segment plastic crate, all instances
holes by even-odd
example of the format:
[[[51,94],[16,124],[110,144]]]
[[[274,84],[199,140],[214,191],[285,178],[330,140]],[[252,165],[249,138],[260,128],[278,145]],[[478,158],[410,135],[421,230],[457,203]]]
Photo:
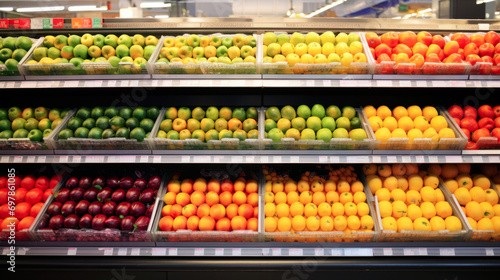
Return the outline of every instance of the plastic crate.
[[[196,63],[189,63],[185,64],[181,62],[171,62],[167,63],[163,62],[158,62],[160,52],[166,38],[174,38],[177,36],[162,36],[158,44],[158,47],[148,61],[147,66],[151,74],[257,74],[257,63],[244,62],[232,64],[204,62]],[[199,34],[200,37],[205,36],[217,36],[222,39],[227,37],[232,38],[235,34],[228,34],[214,33],[216,34],[204,35]],[[182,34],[183,37],[187,38],[192,34]],[[258,39],[258,35],[252,34],[256,39]],[[245,36],[251,36],[249,35],[238,33]]]
[[[168,108],[162,108],[160,115],[151,132],[149,137],[145,140],[153,150],[203,150],[207,149],[226,150],[253,150],[261,148],[259,139],[246,139],[242,142],[237,138],[227,138],[220,140],[210,140],[207,142],[203,142],[197,139],[174,140],[163,138],[156,138],[159,131],[161,122],[165,119],[165,113]]]
[[[52,137],[58,134],[62,128],[64,123],[67,123],[71,117],[75,113],[71,109],[65,116],[57,127],[51,132],[49,136],[43,138],[43,141],[32,141],[28,138],[18,138],[0,139],[0,150],[37,150],[35,151],[44,150],[54,150],[53,142],[51,142]]]
[[[274,142],[270,139],[264,137],[265,130],[263,125],[260,125],[259,130],[259,139],[261,139],[263,149],[270,150],[372,150],[374,147],[375,139],[369,124],[363,110],[355,109],[361,121],[361,128],[365,130],[368,138],[363,140],[355,140],[348,138],[333,138],[328,142],[321,140],[296,140],[293,138],[282,138],[280,142]],[[265,118],[265,108],[262,108],[259,112],[259,123],[264,125]]]
[[[33,51],[32,51],[19,63],[19,67],[24,76],[71,75],[107,75],[130,74],[138,75],[139,74],[148,75],[147,67],[142,68],[136,66],[131,62],[120,62],[118,67],[113,67],[109,62],[91,62],[81,63],[81,69],[78,69],[71,63],[39,64],[41,63],[31,64],[27,64],[27,62],[33,59]],[[43,38],[42,38],[36,42],[32,48],[33,50],[41,46],[43,45]]]
[[[321,75],[330,74],[340,74],[344,75],[351,74],[372,74],[374,70],[374,63],[368,59],[371,55],[369,53],[369,49],[366,43],[363,39],[362,33],[354,32],[360,36],[360,40],[363,46],[363,51],[368,61],[364,63],[359,63],[353,62],[347,67],[338,62],[331,63],[311,64],[297,63],[292,67],[285,61],[270,63],[262,63],[262,74],[323,74]],[[259,47],[263,50],[263,41],[260,41]],[[284,33],[288,35],[291,37],[291,34]],[[278,32],[277,33],[278,35],[283,33]]]
[[[380,140],[375,140],[374,146],[376,150],[462,150],[467,143],[467,139],[462,130],[458,126],[448,113],[444,108],[439,107],[435,109],[437,109],[439,114],[445,117],[445,118],[448,123],[448,127],[452,129],[455,134],[456,138],[447,138],[441,139],[436,143],[432,142],[431,138],[415,138],[411,144],[408,138],[389,138],[387,142],[383,144]],[[369,130],[373,135],[373,128]]]
[[[41,210],[38,218],[33,224],[32,236],[38,241],[42,241],[75,242],[90,242],[94,241],[99,242],[143,242],[152,241],[151,229],[154,221],[154,216],[157,211],[158,205],[158,200],[155,198],[154,206],[147,230],[143,230],[123,231],[119,229],[113,229],[107,228],[103,230],[83,229],[72,229],[62,228],[57,230],[53,230],[49,228],[41,228],[42,224],[50,218],[50,215],[46,212],[51,203],[55,200],[55,196],[50,196],[44,206]],[[157,197],[164,191],[165,185],[165,175],[163,175],[162,182],[157,193]]]
[[[261,223],[262,217],[263,185],[260,182],[258,192],[259,196],[259,205],[257,206],[259,209],[259,227],[258,232],[250,230],[239,230],[226,232],[224,231],[202,231],[180,230],[173,232],[161,231],[159,228],[159,222],[162,217],[162,209],[165,205],[163,198],[166,193],[166,186],[162,194],[157,199],[158,206],[157,211],[152,229],[152,234],[155,242],[161,242],[256,242],[261,240],[261,233],[263,229]],[[190,173],[193,174],[191,169]]]
[[[452,209],[452,215],[458,217],[462,225],[462,230],[453,232],[448,231],[450,230],[432,231],[405,230],[398,232],[391,230],[384,230],[383,227],[379,209],[377,196],[375,196],[376,220],[380,228],[380,233],[378,236],[378,242],[391,242],[395,241],[400,242],[409,242],[413,241],[420,242],[429,241],[440,242],[455,241],[453,242],[464,241],[467,237],[469,233],[465,216],[461,212],[459,205],[449,194],[444,191],[445,187],[441,184],[438,188],[443,192],[445,199],[450,205]],[[365,192],[371,190],[367,189]],[[364,188],[367,188],[366,184]]]
[[[67,128],[70,117],[60,124],[60,129],[58,133],[53,133],[48,139],[49,146],[56,150],[151,150],[150,142],[146,141],[147,138],[144,138],[144,141],[140,142],[135,139],[129,139],[118,137],[114,137],[106,139],[77,138],[59,139],[59,132],[62,130]],[[158,123],[161,113],[160,109],[160,114],[156,120],[153,129]],[[76,110],[72,113],[76,114]]]
[[[471,67],[469,63],[462,62],[462,63],[425,62],[421,68],[417,68],[415,63],[401,63],[396,65],[395,61],[387,61],[380,63],[378,63],[371,52],[368,53],[369,61],[375,64],[374,69],[374,74],[393,74],[416,75],[468,75]],[[365,32],[363,32],[361,37],[366,41]],[[401,32],[395,32],[399,34]]]
[[[43,38],[33,39],[35,38],[30,38],[33,44],[26,54],[21,61],[18,61],[18,71],[14,71],[8,70],[6,66],[4,64],[0,65],[0,77],[4,76],[8,76],[5,78],[10,79],[14,76],[21,76],[24,74],[20,66],[21,64],[26,58],[31,56],[36,46],[39,42],[43,43]]]

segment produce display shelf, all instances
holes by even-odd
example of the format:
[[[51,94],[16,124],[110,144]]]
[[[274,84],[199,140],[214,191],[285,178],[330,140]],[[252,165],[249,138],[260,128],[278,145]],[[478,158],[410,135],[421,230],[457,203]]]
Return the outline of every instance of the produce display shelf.
[[[70,164],[81,163],[202,163],[216,163],[255,164],[280,163],[333,164],[399,163],[500,163],[500,151],[483,151],[490,153],[456,155],[452,154],[442,154],[425,153],[430,151],[414,151],[401,154],[394,153],[379,155],[365,154],[370,151],[360,151],[339,153],[339,151],[301,151],[287,150],[285,154],[278,151],[197,151],[160,151],[164,154],[140,154],[132,154],[128,152],[116,150],[116,154],[96,154],[92,155],[84,154],[46,155],[0,155],[0,164],[14,163],[23,164],[48,163]]]
[[[347,244],[329,243],[313,243],[309,245],[300,243],[218,243],[211,244],[203,243],[188,244],[169,242],[162,242],[154,244],[143,244],[111,246],[83,246],[79,244],[46,247],[38,243],[33,246],[17,246],[16,255],[27,256],[141,256],[147,257],[156,256],[173,257],[177,256],[190,257],[272,257],[326,257],[330,258],[343,257],[403,257],[424,256],[447,257],[500,257],[500,247],[498,243],[457,243],[441,243],[437,244],[427,243],[396,243],[381,242],[373,243],[351,243]],[[2,255],[7,255],[11,250],[5,246],[2,250]]]

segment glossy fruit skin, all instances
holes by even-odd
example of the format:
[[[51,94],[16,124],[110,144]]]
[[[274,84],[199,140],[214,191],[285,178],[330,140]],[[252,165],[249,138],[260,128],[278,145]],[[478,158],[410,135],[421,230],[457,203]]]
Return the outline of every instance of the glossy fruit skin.
[[[480,128],[473,132],[472,137],[472,141],[474,142],[478,142],[479,139],[483,137],[490,137],[490,133],[488,129],[484,128]]]
[[[480,118],[489,118],[493,119],[495,116],[495,115],[494,111],[492,107],[488,105],[483,105],[479,107],[477,111]]]

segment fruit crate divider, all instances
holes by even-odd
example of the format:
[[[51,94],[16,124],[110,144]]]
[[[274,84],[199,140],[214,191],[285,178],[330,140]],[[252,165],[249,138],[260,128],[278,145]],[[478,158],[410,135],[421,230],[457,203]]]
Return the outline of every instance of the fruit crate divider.
[[[151,75],[155,74],[154,71],[154,65],[157,60],[164,43],[165,38],[166,37],[162,35],[160,38],[160,39],[155,50],[151,56],[146,64],[146,67],[149,74]]]
[[[24,73],[24,68],[22,67],[32,55],[37,46],[41,45],[43,43],[44,39],[44,37],[41,37],[37,39],[30,38],[32,42],[33,43],[31,47],[25,55],[18,64],[17,67],[21,76],[26,76],[25,71]]]
[[[160,220],[162,216],[161,211],[162,213],[163,203],[164,197],[167,192],[167,186],[169,182],[172,178],[175,172],[171,170],[167,170],[164,174],[164,179],[163,177],[162,184],[163,188],[162,188],[161,192],[158,192],[155,202],[156,206],[155,211],[153,211],[154,215],[154,219],[152,219],[152,223],[148,229],[148,230],[151,234],[152,240],[155,242],[162,242],[158,240],[157,239],[157,232],[159,221]],[[157,246],[159,246],[158,243]]]
[[[462,150],[464,149],[467,143],[467,138],[463,131],[462,130],[448,112],[444,107],[439,106],[435,109],[437,109],[440,115],[444,116],[449,125],[449,129],[450,128],[454,131],[456,139],[460,139],[460,143],[457,143],[457,149]]]
[[[46,143],[48,149],[55,150],[56,148],[55,141],[54,143],[54,138],[58,135],[65,125],[66,125],[76,112],[76,109],[72,109],[67,112],[65,116],[56,128],[50,133],[48,137],[44,138],[44,142]]]
[[[151,131],[149,137],[144,139],[148,145],[151,150],[156,150],[156,143],[154,140],[156,137],[158,133],[160,125],[163,120],[165,113],[167,109],[166,107],[162,107]]]

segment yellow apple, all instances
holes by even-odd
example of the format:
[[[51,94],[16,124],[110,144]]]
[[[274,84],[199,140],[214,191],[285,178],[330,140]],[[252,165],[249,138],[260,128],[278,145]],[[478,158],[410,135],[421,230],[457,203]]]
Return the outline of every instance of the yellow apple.
[[[322,48],[320,44],[316,42],[311,42],[313,43],[308,44],[308,54],[312,55],[314,57],[316,55],[321,53],[322,52]]]
[[[294,46],[290,43],[285,43],[281,46],[281,50],[282,56],[283,54],[286,58],[286,56],[291,53],[294,53]]]
[[[297,56],[303,56],[301,55],[307,54],[307,52],[308,46],[304,43],[300,43],[296,45],[294,50],[295,54],[299,55]]]
[[[327,58],[331,53],[335,53],[335,47],[333,43],[331,42],[326,42],[322,47],[322,54],[326,56]]]

